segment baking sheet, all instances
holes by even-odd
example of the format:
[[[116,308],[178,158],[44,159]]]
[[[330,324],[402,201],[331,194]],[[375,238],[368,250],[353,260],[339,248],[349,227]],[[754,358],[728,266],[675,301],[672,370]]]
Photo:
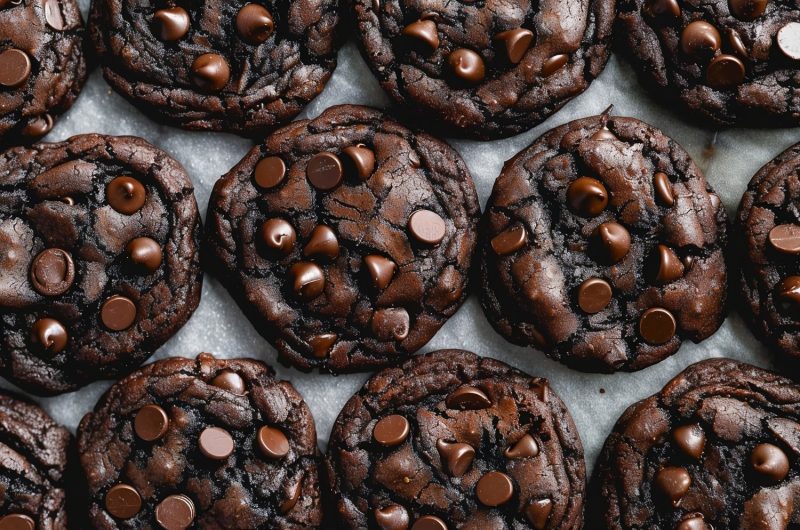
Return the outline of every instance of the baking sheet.
[[[577,118],[598,114],[613,104],[613,114],[639,118],[657,127],[679,142],[702,168],[732,217],[750,177],[769,160],[800,139],[800,129],[709,131],[690,125],[644,92],[627,63],[613,56],[606,69],[587,91],[534,130],[509,139],[491,142],[448,140],[462,155],[472,173],[483,208],[504,162],[549,129]],[[751,335],[737,314],[730,315],[718,332],[701,344],[685,343],[676,355],[652,367],[633,374],[595,375],[570,370],[535,350],[511,345],[495,333],[485,318],[475,295],[471,295],[462,307],[421,351],[426,352],[444,348],[464,348],[483,356],[494,357],[536,376],[545,376],[570,409],[585,445],[587,464],[590,470],[609,431],[625,407],[658,391],[672,377],[693,362],[712,357],[731,357],[766,367],[773,366],[765,348]],[[186,326],[153,356],[153,360],[173,356],[193,357],[204,350],[220,357],[252,357],[274,365],[280,377],[291,381],[307,401],[315,417],[320,446],[324,450],[332,424],[347,399],[363,384],[369,374],[334,376],[316,373],[306,374],[276,363],[276,351],[258,334],[217,280],[206,274],[200,306]],[[71,111],[61,118],[46,141],[58,141],[80,133],[141,136],[166,151],[183,164],[194,182],[197,201],[204,215],[214,181],[243,157],[253,144],[250,140],[226,134],[189,132],[154,123],[110,89],[96,69]],[[348,103],[387,107],[388,101],[351,40],[339,52],[339,65],[323,93],[299,117],[314,117],[331,105]],[[79,391],[52,398],[36,398],[58,421],[74,431],[83,415],[88,412],[112,382],[97,382]],[[85,18],[90,0],[80,0]],[[0,385],[14,388],[3,380]]]

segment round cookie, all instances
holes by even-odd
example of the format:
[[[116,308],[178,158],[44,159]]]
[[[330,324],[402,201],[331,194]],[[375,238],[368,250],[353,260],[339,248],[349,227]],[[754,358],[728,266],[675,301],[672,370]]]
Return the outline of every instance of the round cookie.
[[[541,122],[587,88],[603,69],[608,58],[616,0],[544,0],[540,2],[515,2],[458,0],[453,2],[412,0],[352,0],[352,8],[364,57],[388,94],[415,116],[420,125],[440,129],[447,133],[487,139],[507,136],[525,131]]]
[[[425,134],[415,134],[373,109],[355,106],[332,107],[313,120],[298,121],[270,135],[215,185],[207,215],[207,265],[225,285],[256,327],[277,349],[281,358],[302,369],[319,368],[333,372],[351,371],[389,364],[413,353],[426,343],[466,298],[469,269],[476,242],[479,207],[474,184],[460,156],[447,145]]]
[[[333,517],[342,529],[419,530],[501,530],[508,529],[561,530],[582,528],[585,481],[585,465],[580,437],[566,408],[545,379],[531,377],[503,363],[459,350],[443,350],[410,359],[399,367],[386,369],[372,377],[346,404],[335,423],[330,438],[325,464]]]
[[[199,263],[200,220],[191,182],[183,168],[165,153],[139,138],[83,135],[58,143],[11,149],[0,155],[0,304],[0,374],[32,393],[49,394],[70,391],[98,379],[119,377],[144,361],[185,323],[199,303],[202,278]]]
[[[232,132],[245,135],[256,135],[289,121],[310,101],[321,92],[336,65],[338,0],[269,0],[262,2],[212,0],[156,2],[145,0],[92,0],[89,31],[108,83],[123,96],[156,120],[188,129]]]
[[[58,425],[36,404],[0,392],[0,530],[32,530],[36,529],[67,530],[67,512],[66,489],[67,461],[72,437],[66,429]]]
[[[87,69],[83,51],[84,29],[78,5],[75,0],[0,0],[0,146],[16,145],[31,142],[47,134],[52,128],[57,117],[71,107],[83,86],[87,76]]]
[[[742,125],[760,127],[800,124],[800,78],[796,75],[800,64],[800,5],[793,1],[778,0],[620,0],[618,21],[615,33],[622,52],[629,56],[641,79],[659,100],[675,100],[688,110],[688,114],[708,125]]]
[[[289,382],[276,380],[272,369],[260,362],[246,359],[218,360],[209,354],[201,354],[196,359],[172,358],[152,363],[113,385],[78,427],[78,448],[81,464],[88,479],[90,524],[96,529],[147,529],[180,530],[197,527],[206,530],[272,528],[276,529],[319,528],[322,516],[318,477],[318,453],[315,426],[308,406]]]
[[[591,491],[589,516],[598,529],[725,530],[791,530],[800,524],[800,413],[800,386],[774,373],[729,359],[713,359],[692,365],[666,385],[661,392],[631,406],[620,418],[606,442],[597,465]]]
[[[740,301],[746,319],[757,336],[776,350],[792,359],[800,359],[800,212],[797,207],[800,196],[800,143],[781,154],[756,173],[743,196],[737,213],[736,236],[737,254],[740,258],[737,282],[742,294]]]
[[[506,164],[493,189],[483,220],[480,273],[483,309],[495,329],[509,341],[542,349],[555,359],[579,370],[604,372],[637,370],[655,363],[676,352],[685,338],[697,342],[710,336],[722,323],[726,296],[726,269],[723,251],[726,241],[726,213],[699,169],[680,146],[658,130],[638,120],[603,115],[574,121],[548,132]]]

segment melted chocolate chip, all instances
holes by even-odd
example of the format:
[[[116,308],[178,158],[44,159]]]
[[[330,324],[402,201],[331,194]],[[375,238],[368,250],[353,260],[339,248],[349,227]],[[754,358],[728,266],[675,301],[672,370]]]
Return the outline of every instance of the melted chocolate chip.
[[[343,176],[343,166],[341,161],[335,154],[328,152],[324,152],[316,155],[310,159],[306,167],[306,176],[310,183],[316,188],[323,191],[328,191],[336,187],[341,183]]]
[[[143,406],[137,413],[134,420],[134,430],[137,436],[144,441],[151,442],[158,440],[166,434],[169,426],[169,420],[166,411],[158,405],[151,404]]]
[[[495,36],[495,40],[503,44],[508,58],[511,63],[516,64],[520,62],[529,48],[533,40],[534,36],[533,32],[527,29],[519,28],[510,30],[499,33]]]
[[[656,197],[661,204],[668,207],[672,207],[674,205],[675,201],[672,184],[668,176],[662,172],[658,172],[654,174],[653,184]]]
[[[510,477],[503,473],[498,471],[490,471],[482,476],[476,486],[476,495],[481,503],[490,507],[496,507],[506,503],[511,499],[514,493],[514,486]]]
[[[446,405],[449,409],[472,410],[484,409],[490,407],[492,403],[489,397],[481,390],[473,386],[465,385],[460,387],[448,395],[445,401]]]
[[[190,498],[185,495],[170,495],[157,505],[155,511],[155,518],[159,525],[165,530],[185,530],[193,524],[196,515],[194,504]]]
[[[22,135],[27,138],[36,138],[46,135],[53,127],[54,121],[51,115],[46,113],[40,116],[35,117],[30,120],[21,131]]]
[[[36,320],[31,331],[31,339],[34,345],[41,351],[50,354],[56,354],[64,350],[68,342],[68,334],[64,326],[58,321],[54,319],[45,317]]]
[[[394,447],[404,442],[407,438],[410,432],[410,426],[408,421],[405,417],[398,415],[391,415],[383,418],[376,423],[373,429],[373,437],[378,444],[387,447]]]
[[[264,222],[260,231],[262,241],[267,248],[283,255],[287,255],[291,253],[296,242],[296,234],[294,229],[288,221],[280,218],[272,218]]]
[[[681,35],[681,48],[684,53],[695,60],[702,60],[711,57],[721,46],[721,36],[718,30],[712,25],[707,22],[700,20],[695,20],[686,26]]]
[[[138,237],[129,242],[126,248],[130,261],[141,270],[151,273],[156,272],[162,263],[162,250],[159,244],[151,238],[145,237]]]
[[[373,315],[371,326],[372,331],[376,338],[383,341],[401,341],[408,337],[410,326],[410,318],[408,312],[402,308],[386,308],[384,309],[378,309]]]
[[[362,144],[347,147],[341,151],[347,162],[348,172],[355,175],[362,181],[368,180],[374,171],[376,162],[374,152]]]
[[[203,430],[198,439],[198,445],[201,452],[204,456],[212,460],[225,460],[233,453],[234,447],[234,441],[230,433],[223,429],[216,427],[210,427]]]
[[[298,502],[302,493],[302,489],[303,481],[301,476],[301,478],[286,488],[287,496],[279,505],[279,511],[283,514],[290,512]]]
[[[485,68],[483,60],[479,54],[471,50],[464,48],[459,48],[450,53],[447,60],[450,69],[453,75],[460,80],[469,84],[476,84],[481,82],[485,76]]]
[[[408,25],[402,30],[402,34],[416,43],[420,43],[427,53],[435,51],[440,46],[440,41],[436,24],[433,20],[418,20]]]
[[[110,182],[106,190],[106,200],[113,209],[122,214],[131,215],[137,212],[144,206],[146,199],[146,192],[144,186],[136,179],[126,176],[122,176],[114,179]]]
[[[269,189],[274,187],[281,183],[285,177],[287,168],[283,160],[277,156],[269,156],[260,160],[256,166],[254,172],[254,178],[257,185],[263,189]]]
[[[339,255],[340,249],[338,239],[334,231],[329,227],[325,225],[317,225],[312,232],[308,241],[303,250],[304,257],[317,257],[321,256],[330,259],[334,259]]]
[[[393,504],[382,508],[376,509],[373,514],[375,522],[380,530],[407,530],[410,522],[409,515],[405,508],[397,504]]]
[[[750,459],[753,470],[762,477],[770,482],[779,482],[784,479],[788,475],[790,468],[790,462],[785,452],[777,446],[767,443],[763,443],[754,448]]]
[[[703,454],[706,442],[706,437],[702,427],[696,424],[692,425],[687,425],[676,428],[672,434],[673,440],[680,450],[688,456],[698,461]]]
[[[54,248],[48,248],[39,253],[32,262],[30,270],[30,277],[32,285],[37,292],[45,296],[58,296],[68,291],[75,279],[75,268],[71,255],[62,249]]]
[[[436,213],[429,210],[422,209],[413,212],[409,218],[407,226],[410,231],[412,236],[420,242],[429,245],[437,245],[443,240],[446,233],[446,225],[444,220]]]
[[[259,4],[251,3],[241,8],[237,15],[235,23],[239,36],[246,42],[253,45],[258,45],[265,42],[274,33],[274,21],[272,16],[266,8]]]
[[[502,256],[512,254],[527,244],[527,231],[523,225],[514,225],[492,238],[491,243],[492,248],[495,253]]]
[[[437,447],[440,457],[450,475],[454,477],[461,477],[470,467],[475,456],[475,449],[467,443],[461,443],[449,442],[442,440],[437,440]]]
[[[106,300],[101,307],[101,311],[100,316],[103,323],[109,330],[116,331],[122,331],[131,327],[136,319],[137,308],[133,301],[126,297],[118,295],[113,295]]]
[[[317,265],[311,262],[300,262],[293,264],[289,272],[294,292],[302,298],[306,300],[311,300],[321,295],[325,287],[325,278],[323,270]]]
[[[191,67],[191,77],[196,86],[202,90],[210,92],[219,92],[227,85],[230,79],[230,68],[225,58],[219,54],[211,53],[207,53],[201,55],[194,60]]]
[[[611,301],[613,293],[611,285],[605,280],[600,278],[589,278],[582,283],[578,289],[578,305],[586,314],[595,314],[606,308]]]
[[[748,54],[747,49],[744,44],[739,33],[733,28],[729,28],[726,30],[726,34],[730,47],[736,55],[744,59],[748,58]]]
[[[640,318],[639,325],[640,334],[645,341],[653,345],[659,345],[670,341],[674,335],[676,330],[676,322],[674,316],[666,309],[656,307],[646,310]]]
[[[268,426],[264,426],[260,428],[257,438],[257,443],[262,454],[268,458],[276,460],[284,458],[288,454],[290,447],[289,442],[285,434],[278,428]]]
[[[17,88],[24,84],[30,75],[32,66],[30,58],[24,51],[14,48],[10,48],[0,53],[0,85],[9,88]]]
[[[243,378],[237,373],[230,370],[222,370],[211,382],[211,384],[237,395],[245,395],[247,390]]]
[[[190,25],[190,20],[188,12],[184,9],[180,7],[170,7],[172,8],[161,9],[156,11],[153,18],[153,25],[154,33],[163,41],[177,41],[184,37],[188,32]]]
[[[675,506],[679,505],[681,500],[689,490],[692,482],[691,477],[686,469],[675,467],[665,467],[657,472],[654,479],[655,487]]]
[[[105,505],[106,509],[114,518],[123,520],[132,518],[140,512],[142,507],[142,499],[138,492],[131,486],[124,484],[117,484],[110,489],[105,497]]]
[[[775,226],[769,233],[768,240],[771,246],[778,251],[785,254],[794,255],[800,254],[800,225],[794,224],[783,224]]]
[[[539,446],[535,439],[529,434],[525,434],[521,439],[511,446],[507,447],[504,453],[505,458],[516,459],[531,458],[539,455]]]
[[[595,217],[604,211],[608,203],[608,193],[604,185],[599,180],[589,177],[580,177],[571,183],[567,190],[567,201],[572,211],[584,217]]]
[[[631,238],[627,229],[623,226],[615,222],[605,222],[598,226],[595,230],[592,236],[592,244],[594,253],[601,262],[611,265],[619,262],[627,255],[631,245]]]

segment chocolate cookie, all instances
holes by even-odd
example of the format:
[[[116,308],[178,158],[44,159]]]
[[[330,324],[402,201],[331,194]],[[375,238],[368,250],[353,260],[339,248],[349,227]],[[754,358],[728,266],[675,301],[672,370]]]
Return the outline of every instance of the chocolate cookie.
[[[621,417],[605,444],[598,463],[592,488],[590,517],[599,529],[724,530],[792,530],[800,524],[800,386],[776,374],[732,360],[714,359],[695,364],[676,377],[659,393],[631,406]]]
[[[582,371],[640,370],[676,352],[685,338],[697,342],[710,336],[722,323],[726,296],[726,269],[723,251],[726,240],[726,213],[699,169],[680,146],[657,129],[637,120],[603,115],[574,121],[548,132],[506,164],[493,189],[483,221],[480,270],[483,308],[494,328],[509,341],[542,349],[554,358]]]
[[[800,79],[797,74],[800,63],[800,5],[794,0],[620,0],[617,33],[621,50],[630,57],[642,80],[659,100],[672,99],[680,102],[695,117],[706,123],[718,125],[743,125],[763,127],[800,124]]]
[[[742,295],[740,299],[745,317],[758,337],[775,349],[794,359],[800,359],[800,208],[800,177],[800,143],[781,154],[760,170],[752,179],[740,203],[737,219],[736,242],[740,263],[737,279]]]
[[[0,392],[0,530],[67,530],[66,478],[68,454],[72,438],[67,430],[57,424],[37,405]]]
[[[533,378],[503,363],[459,350],[443,350],[410,359],[399,367],[386,369],[372,377],[347,403],[333,426],[326,458],[326,477],[331,495],[332,514],[342,528],[393,530],[499,530],[512,529],[558,530],[582,528],[585,475],[583,451],[578,432],[566,408],[544,378]]]
[[[314,120],[298,121],[272,134],[216,184],[208,209],[207,264],[231,293],[259,331],[276,347],[282,358],[303,369],[318,368],[339,372],[384,365],[410,355],[426,343],[466,298],[470,263],[475,246],[479,207],[473,180],[459,155],[449,146],[425,134],[415,134],[375,110],[356,106],[339,106],[328,109]]]
[[[111,86],[143,111],[158,120],[188,129],[222,131],[253,135],[289,121],[311,100],[321,92],[336,65],[336,28],[339,20],[337,0],[270,0],[252,3],[246,0],[174,0],[153,2],[149,0],[93,0],[90,17],[90,33],[101,62],[105,78]]]
[[[414,0],[352,0],[352,8],[364,57],[388,94],[417,117],[422,126],[440,128],[449,133],[482,138],[495,138],[520,133],[538,124],[586,89],[605,67],[617,0],[547,0],[532,2]]]
[[[0,0],[0,146],[27,143],[42,137],[52,129],[55,118],[70,108],[84,84],[87,74],[83,48],[84,28],[78,5],[75,0]]]
[[[59,143],[12,149],[0,154],[0,308],[0,373],[31,392],[44,394],[70,391],[97,379],[116,377],[129,371],[146,359],[185,323],[198,305],[202,281],[198,253],[200,222],[191,182],[183,168],[166,154],[139,138],[84,135]]]
[[[171,358],[150,364],[115,384],[78,426],[78,446],[81,464],[88,478],[90,523],[94,529],[143,529],[184,530],[189,528],[206,530],[267,528],[278,529],[319,528],[322,514],[318,478],[318,453],[315,426],[308,406],[289,382],[276,380],[272,369],[260,362],[246,359],[218,360],[209,354],[200,354],[197,359]]]

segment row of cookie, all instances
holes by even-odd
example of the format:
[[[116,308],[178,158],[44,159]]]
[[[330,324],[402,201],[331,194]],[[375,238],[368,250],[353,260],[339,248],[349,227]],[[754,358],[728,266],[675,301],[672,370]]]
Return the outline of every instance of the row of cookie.
[[[192,359],[172,358],[150,364],[113,385],[78,427],[77,451],[86,485],[67,473],[69,435],[35,406],[0,394],[0,448],[5,458],[0,474],[0,530],[67,529],[67,500],[88,490],[88,502],[69,514],[70,528],[183,530],[188,529],[322,528],[396,530],[563,530],[583,528],[586,494],[585,462],[580,437],[567,409],[545,379],[529,376],[503,363],[459,350],[443,350],[414,358],[374,375],[345,405],[333,427],[324,459],[319,456],[313,418],[302,397],[261,362],[246,359],[218,360],[206,353]],[[728,530],[790,530],[800,523],[800,386],[776,374],[732,360],[715,359],[689,366],[659,393],[632,406],[621,417],[602,450],[589,496],[586,523],[597,529]]]
[[[512,5],[500,2],[432,2],[357,0],[347,3],[364,57],[388,94],[421,126],[433,126],[448,133],[488,138],[507,136],[532,128],[588,87],[607,62],[615,18],[621,47],[632,58],[644,81],[662,98],[680,101],[708,123],[771,126],[800,123],[797,72],[800,56],[800,7],[791,2],[760,0],[717,0],[699,3],[682,0],[553,0]],[[166,123],[192,129],[226,131],[250,135],[262,134],[293,119],[324,87],[336,65],[340,12],[339,0],[246,1],[146,2],[139,0],[93,0],[88,33],[109,84],[146,113]],[[54,118],[71,107],[86,79],[83,24],[76,0],[1,0],[0,15],[0,144],[22,144],[45,135],[52,128]]]

